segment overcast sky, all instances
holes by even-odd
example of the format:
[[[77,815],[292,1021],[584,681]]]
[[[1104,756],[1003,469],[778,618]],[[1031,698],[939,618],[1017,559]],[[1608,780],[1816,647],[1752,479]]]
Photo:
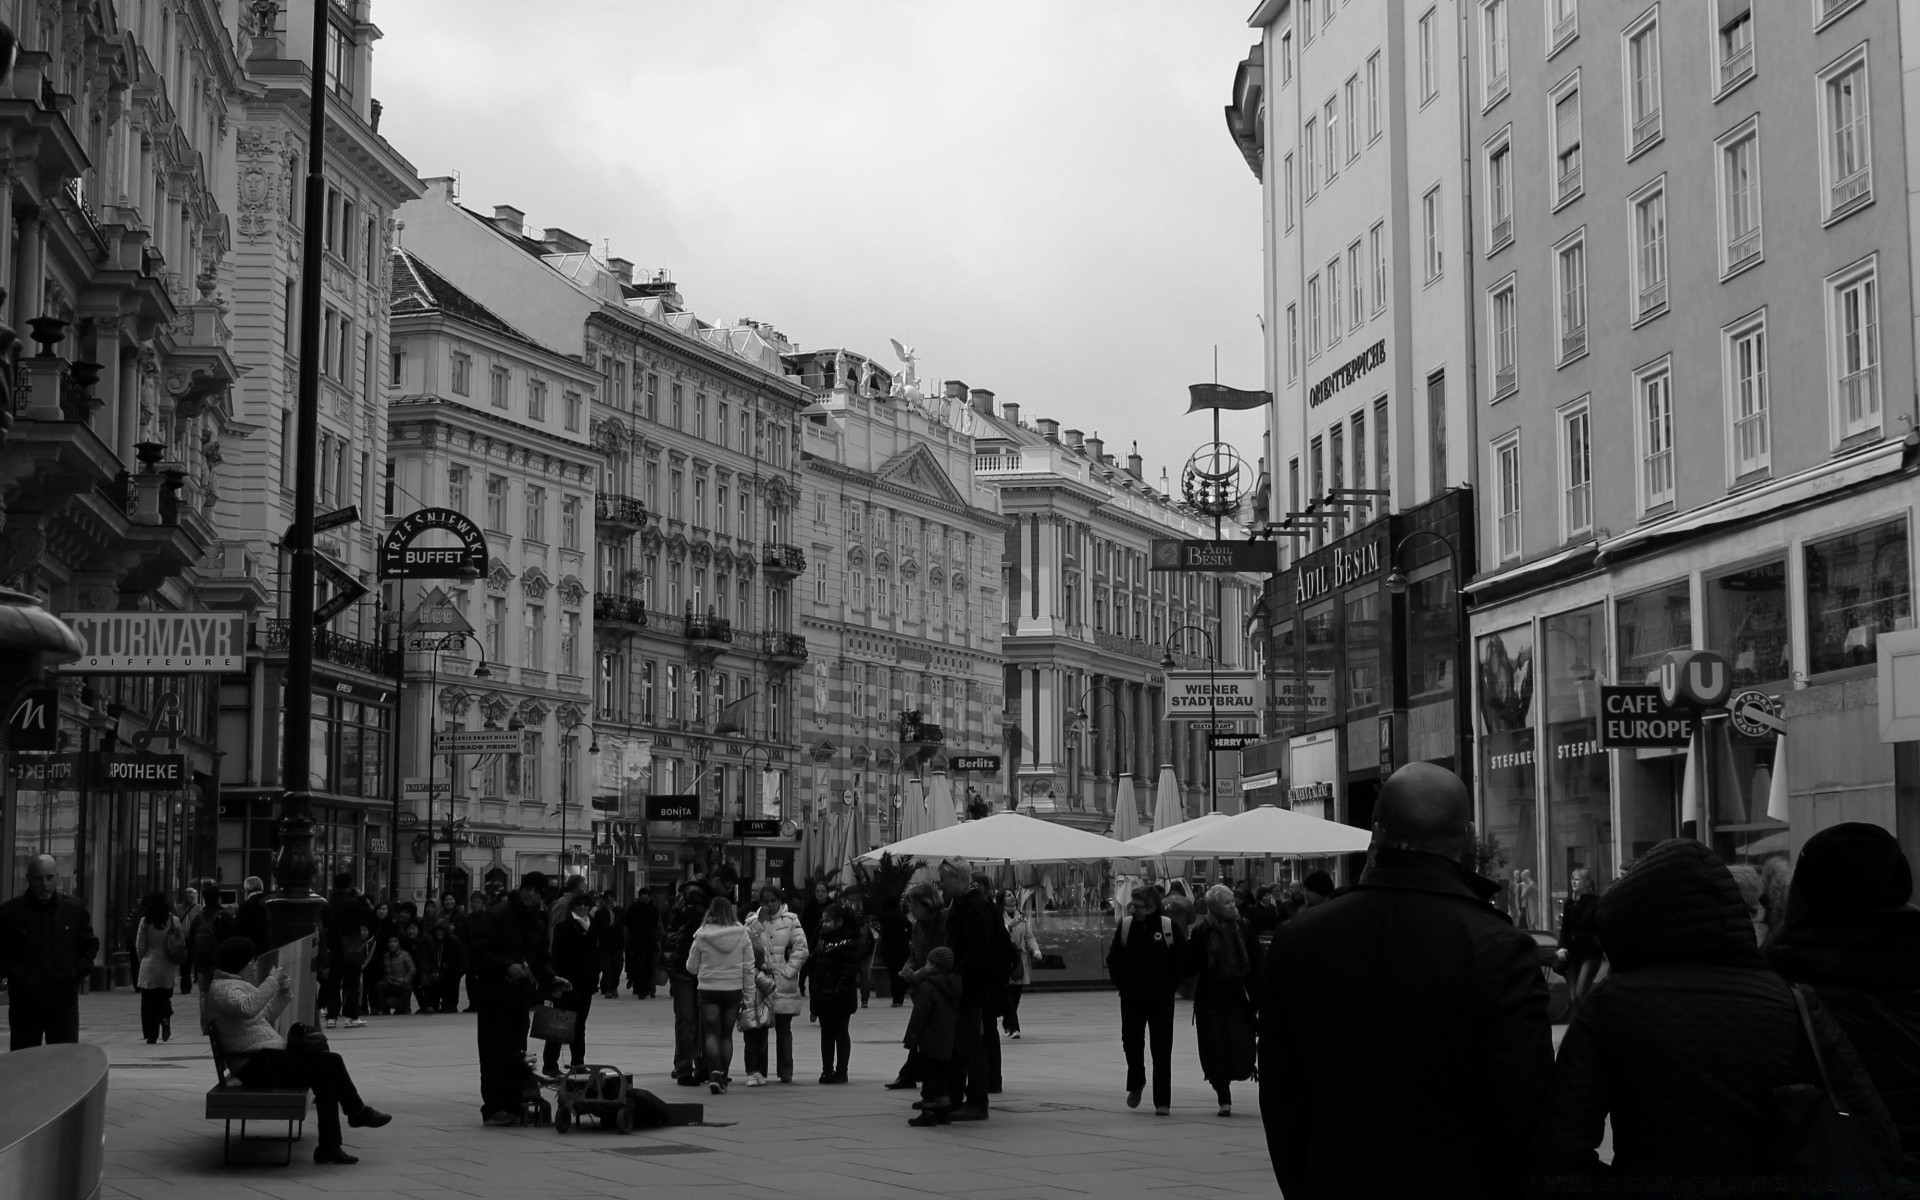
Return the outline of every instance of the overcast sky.
[[[1118,454],[1138,439],[1154,480],[1210,437],[1205,416],[1185,417],[1187,383],[1210,380],[1216,342],[1222,383],[1262,388],[1259,187],[1224,128],[1234,69],[1255,38],[1244,22],[1252,0],[381,0],[374,84],[385,134],[423,176],[459,174],[462,203],[485,212],[501,202],[525,210],[529,225],[563,227],[645,268],[668,267],[691,309],[710,321],[748,316],[772,323],[804,348],[844,346],[893,364],[889,336],[918,349],[923,379],[958,378],[1022,405],[1022,414],[1101,434]],[[1227,414],[1225,430],[1251,462],[1259,452],[1259,414]]]

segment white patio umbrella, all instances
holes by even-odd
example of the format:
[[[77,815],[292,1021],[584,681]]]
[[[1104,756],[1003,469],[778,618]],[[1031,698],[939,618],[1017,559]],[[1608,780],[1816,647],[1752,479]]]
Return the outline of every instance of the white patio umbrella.
[[[1101,835],[1013,812],[1001,812],[988,817],[959,824],[861,854],[862,860],[877,860],[883,852],[898,858],[1040,863],[1082,862],[1129,856],[1124,845]]]
[[[1200,821],[1188,822],[1189,836],[1173,840],[1163,853],[1182,857],[1219,858],[1316,857],[1367,851],[1371,843],[1371,831],[1268,805],[1264,805],[1202,826]]]
[[[955,811],[951,783],[946,772],[935,772],[929,780],[927,802],[930,821],[926,831],[955,827],[961,823]]]
[[[1204,830],[1230,819],[1229,813],[1210,813],[1165,829],[1142,834],[1128,841],[1128,846],[1141,857],[1157,857],[1163,855],[1172,847]]]

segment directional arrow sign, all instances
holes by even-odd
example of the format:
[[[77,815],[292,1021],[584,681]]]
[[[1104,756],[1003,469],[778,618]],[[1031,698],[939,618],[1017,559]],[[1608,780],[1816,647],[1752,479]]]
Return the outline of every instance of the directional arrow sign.
[[[524,745],[524,732],[516,730],[456,730],[436,733],[433,740],[434,753],[467,755],[478,754],[521,753]]]
[[[356,522],[360,519],[356,504],[347,506],[316,515],[314,522],[314,531],[318,533]]]
[[[358,601],[367,594],[368,589],[339,567],[326,554],[316,553],[314,559],[316,574],[335,589],[335,594],[315,610],[314,621],[316,627],[322,626]]]

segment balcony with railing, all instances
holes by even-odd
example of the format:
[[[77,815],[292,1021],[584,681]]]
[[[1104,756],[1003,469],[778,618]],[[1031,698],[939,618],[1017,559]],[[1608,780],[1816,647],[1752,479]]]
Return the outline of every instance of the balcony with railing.
[[[396,675],[399,666],[398,656],[392,649],[324,629],[315,629],[313,647],[315,659],[385,677]],[[284,618],[267,618],[265,625],[265,650],[269,653],[283,653],[290,649],[292,622]]]
[[[1491,234],[1490,245],[1497,248],[1511,240],[1513,231],[1513,221],[1510,215],[1493,223]]]
[[[763,553],[762,564],[767,573],[792,577],[804,572],[806,568],[806,560],[803,551],[792,545],[773,543],[766,546]]]
[[[1731,87],[1752,75],[1755,69],[1754,49],[1750,41],[1744,44],[1728,47],[1722,57],[1721,70],[1721,84],[1723,89]]]
[[[767,631],[760,634],[762,653],[779,663],[797,664],[807,662],[809,655],[808,645],[804,635],[790,632]]]
[[[1663,279],[1642,287],[1638,294],[1638,315],[1645,317],[1667,307],[1667,282]]]
[[[615,594],[595,593],[593,607],[595,622],[601,625],[621,625],[645,629],[648,625],[648,616],[644,601],[637,597]]]
[[[1833,184],[1831,188],[1831,209],[1836,215],[1870,198],[1871,188],[1870,170],[1863,166]]]
[[[1849,434],[1874,424],[1880,411],[1877,363],[1843,375],[1838,383]]]
[[[1570,200],[1579,194],[1583,187],[1583,174],[1581,162],[1577,158],[1572,161],[1563,163],[1556,182],[1556,201],[1562,203]]]
[[[1728,244],[1727,255],[1729,268],[1736,267],[1758,257],[1761,251],[1761,229],[1757,226],[1731,238]]]
[[[1587,348],[1587,327],[1583,324],[1566,331],[1562,336],[1560,351],[1561,360],[1565,361],[1584,353]]]
[[[602,494],[595,497],[595,521],[598,526],[632,531],[644,528],[650,517],[643,502],[639,498],[617,494]]]
[[[1570,5],[1570,11],[1563,15],[1555,22],[1552,32],[1552,45],[1557,49],[1577,33],[1577,10],[1572,10]]]
[[[1765,408],[1736,420],[1734,428],[1735,447],[1739,474],[1744,475],[1763,468],[1768,464],[1770,451],[1767,413]]]
[[[1517,369],[1512,363],[1497,367],[1495,375],[1495,397],[1503,396],[1517,389]]]
[[[685,618],[685,636],[690,641],[700,642],[733,643],[734,635],[730,620],[710,614],[704,617],[694,615],[690,613]]]
[[[1632,128],[1632,150],[1636,154],[1659,139],[1662,133],[1662,111],[1656,108],[1636,120]]]

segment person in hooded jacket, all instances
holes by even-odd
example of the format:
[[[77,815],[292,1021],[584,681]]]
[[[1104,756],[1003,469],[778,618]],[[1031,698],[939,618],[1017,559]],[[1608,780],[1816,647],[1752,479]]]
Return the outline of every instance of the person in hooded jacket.
[[[725,1094],[730,1084],[728,1073],[733,1058],[733,1035],[745,990],[753,985],[754,957],[752,942],[744,926],[738,920],[732,902],[724,896],[715,896],[708,906],[704,920],[696,932],[685,962],[685,970],[696,978],[700,1020],[711,1094]]]
[[[674,1038],[673,1064],[675,1082],[682,1086],[694,1086],[709,1081],[701,1028],[697,977],[686,965],[694,938],[703,922],[710,897],[702,883],[690,880],[682,885],[680,898],[669,911],[661,952],[673,1006]]]
[[[1849,1039],[1896,1125],[1901,1149],[1901,1175],[1911,1184],[1920,1184],[1920,910],[1910,903],[1913,891],[1912,870],[1895,837],[1877,825],[1850,822],[1823,829],[1803,845],[1786,898],[1785,918],[1766,949],[1769,963],[1790,981],[1810,986]]]
[[[794,1074],[792,1022],[802,1008],[801,977],[810,956],[810,942],[798,919],[782,901],[778,886],[768,883],[759,888],[760,906],[747,917],[746,930],[763,959],[765,971],[773,977],[771,1030],[775,1046],[774,1063],[780,1083],[790,1083]],[[766,1034],[747,1041],[746,1068],[749,1086],[758,1086],[767,1082]]]
[[[1206,914],[1193,925],[1187,941],[1187,972],[1198,975],[1192,1007],[1203,1077],[1211,1084],[1218,1100],[1218,1116],[1231,1116],[1231,1082],[1249,1078],[1256,1063],[1254,965],[1258,959],[1258,947],[1250,922],[1241,917],[1235,893],[1220,884],[1205,892]]]
[[[825,1084],[847,1084],[847,1066],[851,1042],[849,1024],[858,1006],[859,981],[868,948],[849,908],[837,902],[828,904],[822,912],[819,943],[810,956],[813,963],[810,1007],[820,1025],[823,1067],[819,1082]]]
[[[545,875],[536,871],[522,876],[520,887],[499,904],[474,917],[470,926],[471,994],[477,1013],[476,1037],[479,1054],[483,1119],[488,1126],[505,1127],[519,1125],[529,1072],[525,1057],[531,1007],[542,992],[555,987],[557,978],[551,966],[548,919],[544,904]]]
[[[661,924],[659,911],[650,891],[641,891],[628,908],[621,923],[624,939],[627,986],[637,998],[650,999],[657,995],[655,971]]]
[[[1786,1146],[1775,1125],[1774,1091],[1790,1085],[1821,1086],[1821,1076],[1790,985],[1766,966],[1757,947],[1750,913],[1733,878],[1714,851],[1691,839],[1672,839],[1655,846],[1600,897],[1595,920],[1612,969],[1579,1007],[1561,1045],[1536,1132],[1536,1161],[1549,1191],[1593,1187],[1604,1178],[1616,1193],[1751,1195],[1786,1172],[1773,1152]],[[1891,1119],[1851,1045],[1817,998],[1807,999],[1821,1058],[1841,1103],[1890,1168],[1897,1162],[1897,1140]],[[1613,1141],[1612,1165],[1602,1166],[1597,1151],[1610,1118]]]
[[[569,917],[552,931],[551,955],[554,971],[571,985],[571,991],[556,1001],[554,1006],[576,1013],[575,1031],[570,1043],[570,1066],[577,1067],[585,1062],[586,1027],[601,969],[592,897],[581,889],[569,894]],[[558,1059],[560,1042],[544,1042],[543,1069],[547,1075],[559,1074]]]

